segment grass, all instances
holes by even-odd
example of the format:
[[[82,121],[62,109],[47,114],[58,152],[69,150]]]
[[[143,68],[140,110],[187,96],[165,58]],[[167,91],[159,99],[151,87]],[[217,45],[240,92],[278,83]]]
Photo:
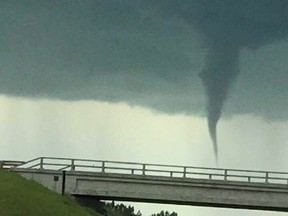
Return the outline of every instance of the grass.
[[[0,169],[0,215],[7,216],[51,216],[102,216],[99,214],[95,213],[88,209],[82,207],[76,204],[73,200],[68,197],[62,196],[54,192],[31,180],[28,180],[15,173],[13,173],[3,169]]]

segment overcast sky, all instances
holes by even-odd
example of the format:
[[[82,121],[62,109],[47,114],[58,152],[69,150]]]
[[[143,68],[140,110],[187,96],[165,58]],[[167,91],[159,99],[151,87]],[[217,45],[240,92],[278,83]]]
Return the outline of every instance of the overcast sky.
[[[288,36],[288,6],[285,0],[206,1],[202,0],[184,1],[172,0],[158,1],[106,0],[34,1],[0,0],[0,150],[0,158],[26,160],[40,156],[53,156],[199,166],[216,167],[215,158],[207,124],[207,116],[221,116],[218,126],[219,167],[226,168],[287,171],[288,133],[288,77],[287,72]],[[276,215],[266,212],[171,206],[146,205],[135,205],[147,215],[160,209],[174,210],[182,216],[231,215]]]

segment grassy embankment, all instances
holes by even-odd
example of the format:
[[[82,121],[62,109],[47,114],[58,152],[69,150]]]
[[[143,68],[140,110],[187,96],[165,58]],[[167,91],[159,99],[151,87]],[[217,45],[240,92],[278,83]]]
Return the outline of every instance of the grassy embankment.
[[[11,216],[79,216],[102,216],[76,204],[73,200],[68,197],[62,196],[53,192],[39,184],[31,180],[27,180],[19,175],[15,173],[9,172],[6,170],[0,169],[0,215]]]

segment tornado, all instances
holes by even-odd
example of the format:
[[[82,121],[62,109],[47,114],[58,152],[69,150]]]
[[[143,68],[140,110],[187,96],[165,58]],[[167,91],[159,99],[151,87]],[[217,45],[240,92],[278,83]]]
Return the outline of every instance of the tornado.
[[[232,1],[228,0],[216,1],[195,0],[192,14],[195,26],[202,34],[205,42],[208,47],[208,53],[205,60],[205,67],[199,75],[205,88],[207,103],[207,119],[209,132],[213,145],[216,162],[218,165],[217,124],[220,118],[224,108],[225,102],[228,97],[234,82],[239,72],[239,54],[241,49],[246,48],[251,50],[255,50],[259,48],[275,41],[287,38],[288,32],[288,4],[286,0],[254,0]]]
[[[207,54],[205,67],[199,75],[205,88],[206,93],[207,97],[207,115],[208,127],[210,135],[213,145],[216,162],[218,165],[218,155],[217,132],[217,124],[221,116],[224,104],[227,97],[232,84],[236,78],[239,72],[238,67],[238,62],[239,48],[228,43],[221,46],[212,46]]]

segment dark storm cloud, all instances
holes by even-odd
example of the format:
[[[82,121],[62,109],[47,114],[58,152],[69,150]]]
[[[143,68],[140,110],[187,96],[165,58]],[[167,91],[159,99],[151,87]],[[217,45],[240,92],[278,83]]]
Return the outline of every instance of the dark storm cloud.
[[[43,97],[70,100],[79,100],[90,99],[116,102],[123,101],[133,105],[139,105],[170,113],[180,112],[190,114],[203,114],[205,99],[202,83],[206,92],[209,130],[217,153],[216,126],[223,110],[224,103],[229,96],[224,112],[228,115],[240,113],[253,113],[269,118],[287,118],[286,106],[288,106],[287,67],[286,59],[287,55],[288,11],[288,4],[286,0],[186,0],[165,0],[155,1],[125,0],[41,1],[20,1],[12,0],[8,1],[0,1],[0,41],[1,45],[0,60],[0,94],[39,98]]]
[[[5,94],[33,97],[45,97],[67,99],[71,100],[92,99],[108,101],[125,101],[129,103],[151,107],[169,112],[181,111],[186,112],[188,107],[196,113],[200,110],[203,103],[201,85],[200,81],[194,76],[202,66],[204,55],[199,43],[195,42],[197,35],[187,24],[179,20],[171,20],[164,18],[156,11],[139,1],[131,5],[131,1],[107,1],[7,1],[1,5],[1,67],[0,91]]]

